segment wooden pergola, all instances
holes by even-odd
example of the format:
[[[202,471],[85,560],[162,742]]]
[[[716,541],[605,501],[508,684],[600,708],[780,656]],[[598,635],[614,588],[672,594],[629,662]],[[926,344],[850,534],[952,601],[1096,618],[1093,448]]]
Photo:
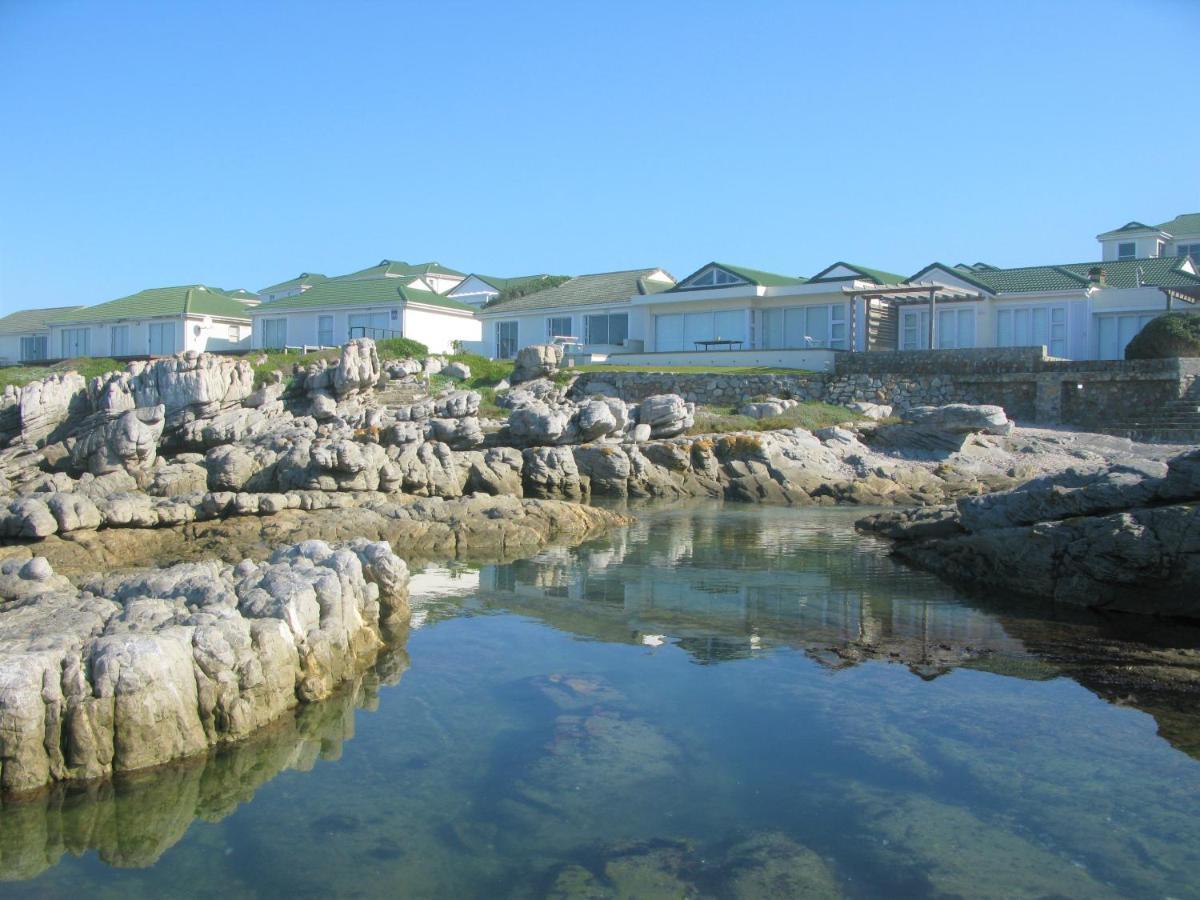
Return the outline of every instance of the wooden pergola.
[[[1166,307],[1168,311],[1172,310],[1176,301],[1187,303],[1193,305],[1200,301],[1200,285],[1193,286],[1159,286],[1160,291],[1166,296]]]
[[[857,305],[860,298],[867,300],[879,299],[898,307],[922,304],[927,305],[929,310],[928,343],[930,349],[936,348],[936,308],[938,302],[983,301],[983,293],[930,282],[881,285],[866,289],[857,287],[844,287],[842,292],[850,297],[850,314],[849,350],[854,353],[857,349]]]

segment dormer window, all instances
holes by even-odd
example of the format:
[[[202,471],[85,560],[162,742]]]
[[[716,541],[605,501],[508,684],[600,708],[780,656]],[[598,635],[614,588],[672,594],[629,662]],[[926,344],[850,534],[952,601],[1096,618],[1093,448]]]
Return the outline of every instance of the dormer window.
[[[1176,244],[1176,253],[1177,257],[1190,257],[1195,262],[1200,261],[1200,242],[1196,243],[1182,244]]]
[[[688,283],[688,287],[725,286],[741,283],[742,279],[722,269],[717,268],[713,268],[699,276],[694,280]]]
[[[1136,258],[1136,242],[1122,242],[1117,245],[1118,252],[1117,256],[1118,260],[1131,260]]]

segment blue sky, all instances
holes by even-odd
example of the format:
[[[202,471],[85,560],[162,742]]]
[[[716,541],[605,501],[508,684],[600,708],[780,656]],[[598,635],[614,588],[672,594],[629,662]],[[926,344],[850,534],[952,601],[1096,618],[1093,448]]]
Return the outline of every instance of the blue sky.
[[[195,282],[255,289],[307,270],[337,275],[391,257],[495,274],[572,273],[661,265],[680,277],[712,258],[792,274],[810,274],[838,258],[911,274],[932,259],[1012,265],[1081,261],[1097,256],[1095,234],[1134,218],[1153,223],[1200,208],[1194,68],[1200,42],[1200,1],[1165,0],[1016,3],[749,2],[623,3],[169,3],[0,0],[0,310],[109,300],[147,287]]]

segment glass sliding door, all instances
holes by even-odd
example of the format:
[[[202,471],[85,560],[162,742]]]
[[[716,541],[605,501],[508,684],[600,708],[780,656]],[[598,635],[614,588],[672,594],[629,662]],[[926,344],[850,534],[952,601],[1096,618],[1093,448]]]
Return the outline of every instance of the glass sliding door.
[[[176,351],[176,322],[152,322],[148,327],[149,339],[149,355],[154,356],[166,356],[173,355]]]
[[[1109,314],[1097,316],[1098,358],[1109,360],[1124,359],[1127,345],[1138,332],[1151,320],[1156,317],[1157,313],[1129,313],[1125,314]]]
[[[996,316],[996,345],[1002,347],[1045,346],[1050,355],[1060,357],[1067,356],[1067,316],[1066,307],[1060,304],[997,310]]]
[[[331,315],[320,315],[318,318],[318,332],[317,341],[320,346],[326,347],[334,345],[334,317]]]
[[[655,350],[661,352],[676,352],[684,349],[683,338],[683,317],[680,313],[654,316],[655,328]]]
[[[267,349],[283,349],[286,345],[287,336],[286,319],[282,318],[262,319],[262,348]]]
[[[44,335],[22,337],[20,341],[20,357],[22,361],[31,361],[46,360],[48,353],[48,336]]]
[[[78,357],[90,356],[90,328],[69,328],[62,331],[60,337],[60,358],[67,359]]]
[[[113,325],[110,330],[110,355],[117,358],[128,356],[132,355],[130,347],[130,327],[127,325]]]
[[[496,353],[498,359],[509,359],[515,357],[518,349],[518,321],[513,321],[496,322]]]

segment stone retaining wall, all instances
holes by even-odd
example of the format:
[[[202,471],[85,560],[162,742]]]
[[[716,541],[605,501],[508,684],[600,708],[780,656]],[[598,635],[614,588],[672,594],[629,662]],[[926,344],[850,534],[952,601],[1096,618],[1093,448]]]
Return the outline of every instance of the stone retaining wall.
[[[1118,429],[1151,420],[1173,401],[1196,399],[1200,404],[1200,359],[1124,360],[1062,360],[1048,356],[1043,347],[963,350],[838,353],[834,372],[787,375],[683,374],[644,372],[589,373],[581,377],[572,392],[577,396],[596,394],[615,395],[633,403],[655,394],[676,393],[695,403],[727,406],[767,395],[845,404],[855,401],[886,403],[902,410],[915,406],[958,402],[1002,405],[1016,421],[1031,424],[1061,424],[1094,430]]]

